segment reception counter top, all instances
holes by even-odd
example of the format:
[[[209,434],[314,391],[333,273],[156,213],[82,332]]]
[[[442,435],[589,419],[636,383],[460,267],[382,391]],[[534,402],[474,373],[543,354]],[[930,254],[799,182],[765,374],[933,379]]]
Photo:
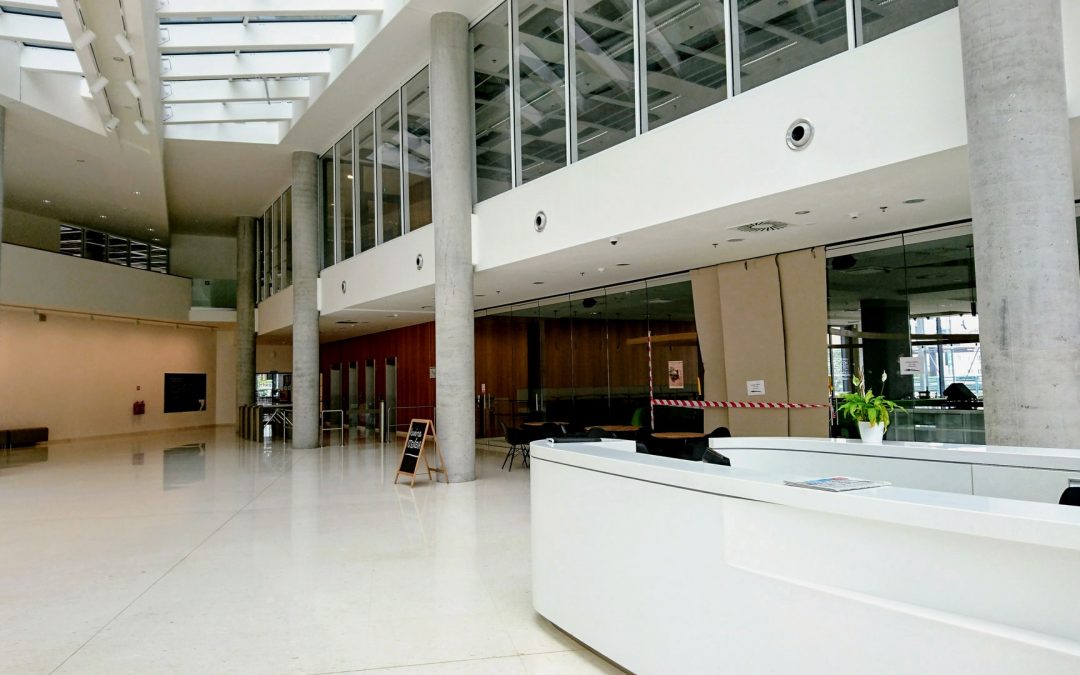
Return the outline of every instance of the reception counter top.
[[[782,481],[821,476],[729,467],[628,452],[598,444],[556,444],[539,440],[532,445],[533,588],[537,612],[633,672],[770,672],[831,673],[1080,672],[1080,585],[1074,575],[1080,567],[1080,509],[1017,500],[893,486],[835,494],[788,486]],[[763,449],[856,456],[908,452],[930,461],[970,457],[992,460],[981,463],[1014,468],[1076,466],[1069,451],[1027,452],[1022,449],[930,448],[895,443],[868,450],[856,444],[805,439],[722,439],[723,453],[754,444]]]
[[[1074,449],[1017,447],[1011,446],[966,445],[920,442],[900,442],[864,443],[858,440],[845,439],[795,438],[743,437],[739,438],[714,438],[709,441],[710,447],[724,453],[725,449],[774,449],[789,452],[808,452],[853,455],[868,457],[888,457],[929,461],[1062,470],[1080,472],[1080,450]]]

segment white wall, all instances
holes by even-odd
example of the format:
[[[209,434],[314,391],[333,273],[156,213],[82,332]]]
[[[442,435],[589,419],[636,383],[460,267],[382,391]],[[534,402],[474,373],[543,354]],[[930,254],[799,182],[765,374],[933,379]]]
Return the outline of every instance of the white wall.
[[[320,309],[323,314],[332,313],[348,307],[434,284],[434,226],[426,226],[377,247],[322,271],[322,293]],[[416,261],[418,255],[422,255],[424,260],[422,269],[417,270]],[[343,280],[347,286],[342,290]]]
[[[3,242],[50,251],[58,251],[60,243],[60,229],[61,221],[9,208],[4,208]]]
[[[141,324],[128,320],[94,319],[46,313],[46,321],[38,322],[31,311],[0,309],[0,426],[48,426],[52,440],[180,428],[214,424],[217,407],[217,338],[212,329]],[[207,377],[207,411],[164,414],[164,373],[205,373]],[[146,402],[146,415],[133,416],[132,404],[139,399]]]
[[[293,325],[293,286],[289,286],[259,303],[255,311],[256,315],[256,330],[259,335],[264,334]]]
[[[214,279],[236,279],[236,267],[237,249],[235,237],[200,236],[196,235],[172,235],[170,243],[170,270],[173,274],[191,278]]]
[[[0,270],[0,303],[12,305],[171,321],[188,321],[192,289],[188,279],[12,245],[3,244],[3,266]]]

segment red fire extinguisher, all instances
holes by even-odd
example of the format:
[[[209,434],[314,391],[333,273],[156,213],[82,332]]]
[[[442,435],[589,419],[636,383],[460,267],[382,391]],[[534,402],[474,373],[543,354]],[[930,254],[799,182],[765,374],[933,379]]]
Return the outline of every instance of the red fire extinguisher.
[[[145,414],[145,401],[136,401],[133,405],[133,415],[141,415]]]

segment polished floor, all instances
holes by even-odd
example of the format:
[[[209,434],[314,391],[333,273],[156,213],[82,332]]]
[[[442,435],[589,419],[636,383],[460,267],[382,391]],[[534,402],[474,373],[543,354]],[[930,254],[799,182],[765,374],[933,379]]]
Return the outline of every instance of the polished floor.
[[[35,449],[0,452],[0,673],[418,673],[585,673],[618,671],[537,615],[531,607],[528,470],[500,471],[501,453],[479,451],[475,483],[449,485],[418,480],[415,488],[392,484],[399,447],[361,441],[304,451],[238,440],[228,427],[53,444]]]

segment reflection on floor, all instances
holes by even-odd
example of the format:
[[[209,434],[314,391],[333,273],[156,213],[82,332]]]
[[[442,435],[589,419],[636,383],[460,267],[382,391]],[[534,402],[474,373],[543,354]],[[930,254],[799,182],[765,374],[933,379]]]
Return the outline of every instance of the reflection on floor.
[[[530,597],[528,470],[500,471],[501,451],[478,452],[476,483],[435,485],[419,477],[415,488],[392,484],[399,447],[357,441],[308,451],[237,440],[231,427],[53,444],[33,450],[34,463],[0,461],[0,560],[0,673],[331,673],[394,668],[393,673],[542,673],[617,672],[533,612]]]

